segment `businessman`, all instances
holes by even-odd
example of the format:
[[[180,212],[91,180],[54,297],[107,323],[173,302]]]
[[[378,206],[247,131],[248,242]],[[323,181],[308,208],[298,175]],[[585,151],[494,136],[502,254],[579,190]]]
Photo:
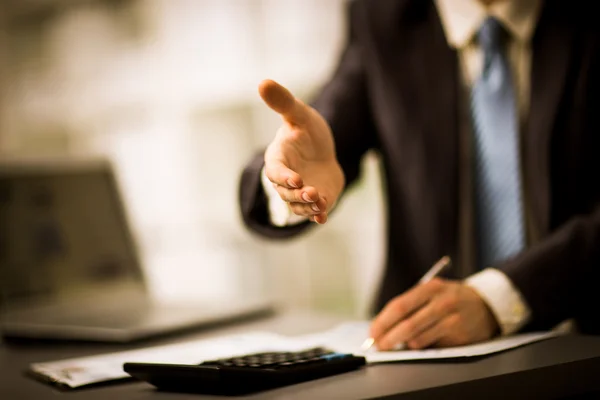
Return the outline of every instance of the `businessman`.
[[[272,142],[243,171],[240,188],[240,206],[245,223],[255,231],[273,238],[289,238],[307,229],[312,221],[323,224],[346,189],[359,178],[359,166],[364,153],[372,149],[379,153],[385,170],[388,227],[386,269],[379,293],[370,333],[381,350],[405,343],[412,348],[466,344],[523,330],[549,329],[566,319],[572,319],[583,333],[600,333],[597,292],[600,276],[600,31],[590,1],[532,0],[356,0],[349,5],[349,37],[337,70],[310,107],[277,83],[269,80],[260,83],[259,92],[267,105],[282,116],[283,123]],[[454,267],[446,276],[422,285],[415,285],[431,264],[444,255],[452,256]]]

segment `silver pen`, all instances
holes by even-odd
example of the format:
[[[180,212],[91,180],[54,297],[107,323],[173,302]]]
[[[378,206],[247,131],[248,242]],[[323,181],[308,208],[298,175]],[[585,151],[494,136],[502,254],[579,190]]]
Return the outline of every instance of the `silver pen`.
[[[451,264],[451,260],[449,256],[444,256],[433,265],[429,270],[418,282],[419,285],[426,283],[441,273],[445,268]],[[361,351],[365,352],[371,348],[375,342],[375,338],[370,337],[365,340],[361,346]],[[402,343],[395,348],[395,350],[400,350],[405,347]]]

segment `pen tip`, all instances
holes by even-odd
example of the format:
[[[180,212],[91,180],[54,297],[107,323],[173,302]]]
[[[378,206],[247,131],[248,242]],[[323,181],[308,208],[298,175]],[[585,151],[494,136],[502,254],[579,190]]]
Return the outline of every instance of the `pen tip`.
[[[372,338],[367,338],[363,343],[361,346],[361,350],[364,351],[368,350],[374,343],[376,341]]]

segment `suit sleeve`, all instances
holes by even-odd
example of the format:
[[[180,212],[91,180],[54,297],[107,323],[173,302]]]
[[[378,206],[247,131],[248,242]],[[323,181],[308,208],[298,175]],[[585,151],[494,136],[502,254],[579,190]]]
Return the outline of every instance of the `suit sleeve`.
[[[365,74],[358,31],[364,23],[361,19],[361,13],[355,11],[357,3],[351,3],[349,9],[349,27],[348,42],[343,52],[333,77],[324,87],[312,105],[328,121],[333,133],[337,158],[344,172],[346,180],[346,188],[358,178],[362,157],[367,151],[375,146],[375,137],[365,82]],[[267,198],[262,188],[260,176],[264,161],[264,150],[258,153],[242,172],[239,189],[239,200],[242,218],[246,226],[259,234],[273,238],[286,238],[294,236],[308,228],[311,224],[307,222],[296,225],[279,227],[272,224],[269,219]]]
[[[529,249],[500,267],[523,295],[530,309],[531,317],[524,330],[549,329],[567,319],[574,319],[580,332],[600,334],[599,292],[600,286],[600,195],[598,153],[600,149],[600,119],[596,116],[599,107],[600,75],[596,72],[600,66],[600,41],[596,32],[592,38],[585,69],[576,73],[585,75],[586,88],[581,101],[582,119],[573,126],[573,134],[566,130],[565,135],[577,135],[576,144],[572,153],[562,151],[557,154],[569,157],[565,160],[554,160],[557,165],[563,165],[576,157],[578,167],[563,168],[555,167],[554,174],[564,174],[559,177],[562,182],[574,181],[573,185],[556,187],[561,193],[555,193],[557,206],[560,210],[559,199],[569,198],[561,202],[569,205],[556,219],[569,215],[553,229],[550,235]]]
[[[548,329],[568,318],[587,320],[591,317],[597,321],[598,287],[600,280],[600,203],[592,212],[586,215],[577,216],[570,219],[545,240],[500,267],[517,287],[526,300],[531,310],[531,323],[525,328],[529,330]]]

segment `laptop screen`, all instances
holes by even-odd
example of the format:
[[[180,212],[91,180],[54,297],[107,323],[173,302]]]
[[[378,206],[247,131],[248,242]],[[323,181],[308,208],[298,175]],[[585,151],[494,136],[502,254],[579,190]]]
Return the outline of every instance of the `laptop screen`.
[[[143,291],[144,286],[142,274],[115,183],[109,164],[98,164],[93,167],[51,168],[44,166],[28,167],[0,166],[0,289],[4,308],[25,304],[64,301],[84,296],[92,297],[100,293],[108,294],[112,291],[134,289]]]

